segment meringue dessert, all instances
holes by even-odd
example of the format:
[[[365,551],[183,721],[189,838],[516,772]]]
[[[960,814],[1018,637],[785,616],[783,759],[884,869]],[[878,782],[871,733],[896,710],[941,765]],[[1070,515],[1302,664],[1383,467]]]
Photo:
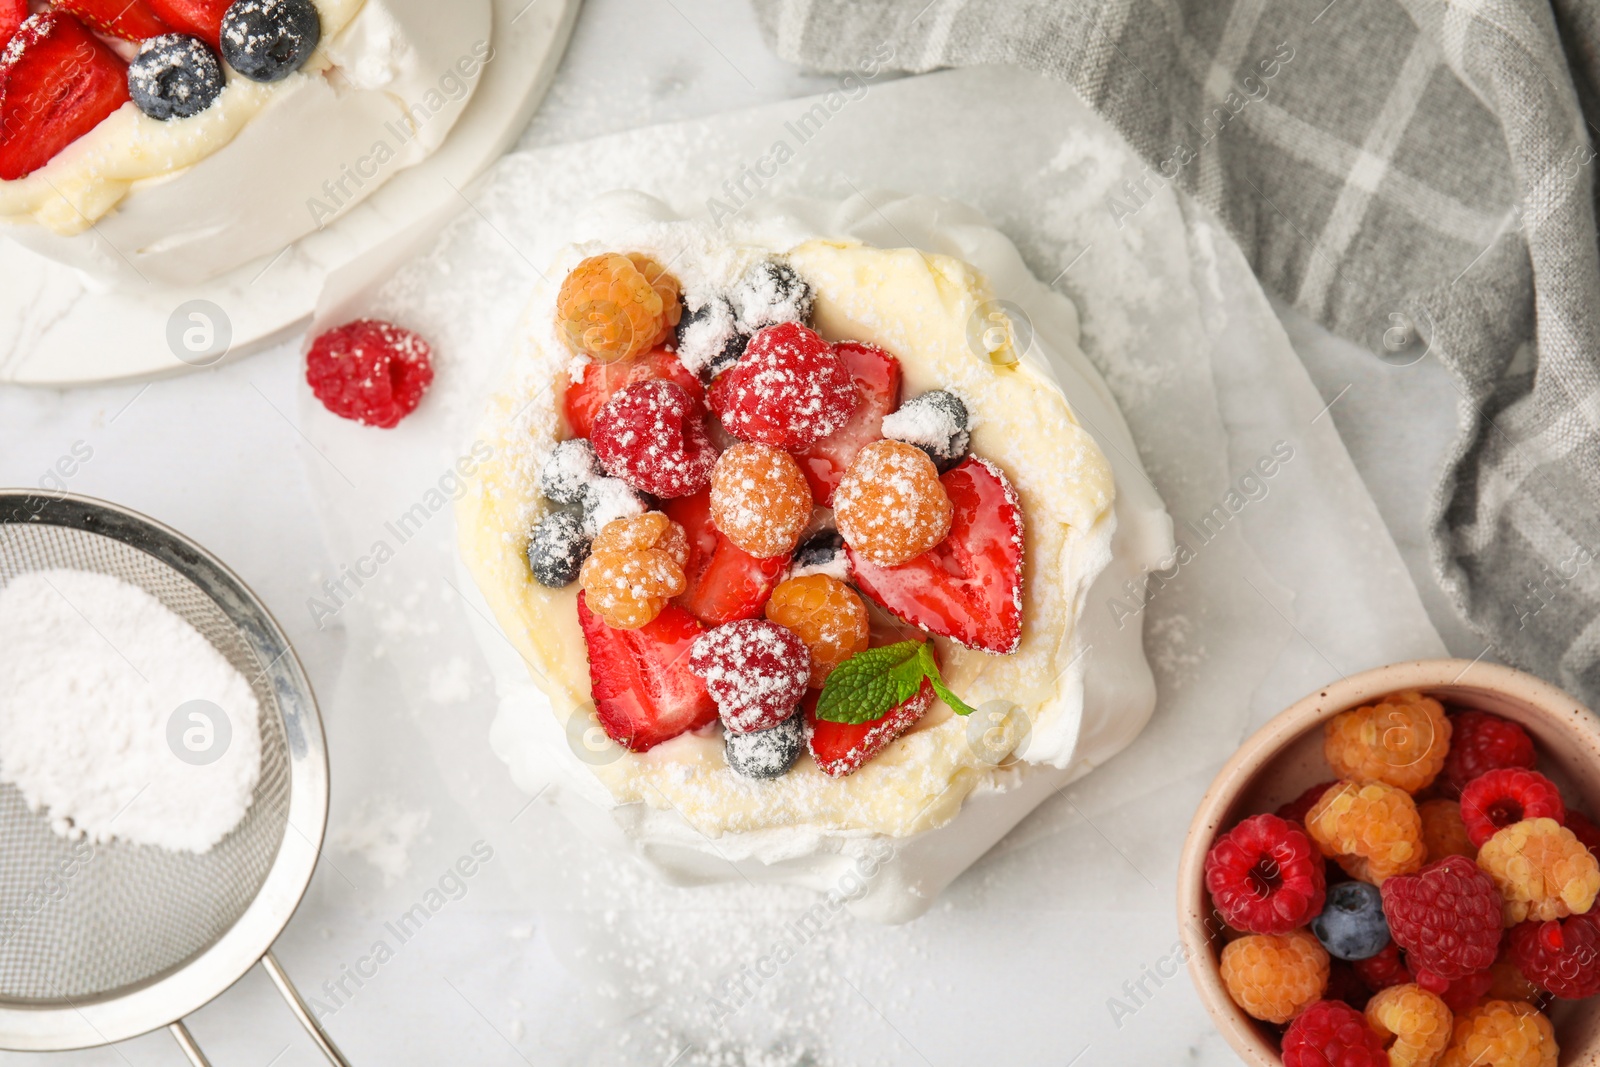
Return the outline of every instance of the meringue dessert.
[[[0,3],[0,234],[105,282],[184,284],[204,281],[265,256],[336,220],[396,174],[433,154],[464,111],[493,55],[490,0],[99,0]],[[20,23],[5,13],[15,3]]]
[[[861,205],[791,202],[723,224],[683,218],[640,194],[614,194],[598,202],[536,290],[524,315],[511,371],[479,434],[495,453],[457,507],[461,557],[534,686],[506,677],[493,743],[524,789],[545,788],[581,820],[681,884],[738,878],[832,888],[849,869],[872,871],[850,907],[884,921],[907,920],[1044,798],[1129,742],[1149,717],[1155,694],[1138,627],[1117,624],[1094,586],[1122,594],[1171,551],[1171,521],[1126,457],[1137,454],[1103,388],[1069,336],[1071,362],[1005,325],[986,275],[959,256],[915,247],[876,247],[853,235]],[[1026,274],[1009,243],[960,206],[930,200],[896,205],[930,220],[930,243],[970,246],[1011,278]],[[1088,404],[1096,427],[1118,435],[1105,450],[1072,402]],[[1084,388],[1065,394],[1058,371]]]

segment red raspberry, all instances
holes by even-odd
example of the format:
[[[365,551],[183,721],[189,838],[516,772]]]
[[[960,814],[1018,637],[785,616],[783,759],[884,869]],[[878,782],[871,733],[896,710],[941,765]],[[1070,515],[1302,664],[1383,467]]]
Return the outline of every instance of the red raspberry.
[[[1377,954],[1364,960],[1353,961],[1352,966],[1367,987],[1375,993],[1392,986],[1415,982],[1414,977],[1403,960],[1399,946],[1392,941]]]
[[[1551,818],[1558,822],[1564,821],[1565,809],[1559,790],[1551,780],[1538,772],[1519,768],[1503,768],[1487,772],[1470,782],[1463,791],[1461,803],[1463,820],[1472,843],[1480,849],[1498,830],[1526,819]]]
[[[749,619],[727,623],[696,638],[690,650],[689,668],[704,681],[728,732],[742,734],[771,728],[791,718],[806,693],[811,673],[811,654],[802,639],[791,631],[765,619]]]
[[[1527,921],[1511,928],[1509,952],[1512,960],[1525,977],[1562,999],[1582,999],[1600,995],[1600,917],[1592,912],[1560,920]]]
[[[1496,958],[1503,928],[1501,895],[1493,880],[1470,860],[1455,855],[1427,866],[1416,874],[1391,877],[1382,886],[1384,910],[1394,942],[1407,952],[1406,959],[1419,984],[1441,994],[1451,981],[1488,969]]]
[[[1390,1061],[1382,1041],[1361,1012],[1338,1000],[1322,1000],[1308,1008],[1291,1023],[1282,1040],[1283,1067],[1389,1067]]]
[[[792,452],[802,452],[847,424],[858,402],[858,393],[851,374],[831,344],[807,327],[791,322],[763,328],[753,336],[740,360],[716,379],[709,392],[709,402],[725,428],[736,437]]]
[[[1324,999],[1341,1001],[1359,1010],[1363,1009],[1372,995],[1366,984],[1350,962],[1330,957],[1330,967],[1328,983],[1323,995]]]
[[[1600,861],[1600,828],[1586,816],[1579,812],[1569,810],[1566,815],[1565,826]]]
[[[613,395],[595,416],[591,440],[597,455],[608,474],[622,479],[641,491],[666,499],[691,495],[708,487],[718,454],[706,430],[696,403],[680,385],[664,379],[651,379],[630,385]]]
[[[1492,971],[1486,970],[1452,980],[1439,995],[1453,1013],[1458,1015],[1465,1013],[1478,1005],[1494,984],[1494,975]]]
[[[433,379],[430,345],[416,333],[380,320],[358,319],[317,336],[306,356],[306,379],[314,394],[329,411],[341,417],[382,428],[392,428],[416,408]]]
[[[1283,934],[1303,925],[1322,910],[1326,898],[1323,860],[1299,825],[1265,813],[1245,819],[1217,840],[1207,856],[1205,871],[1206,884],[1216,908],[1225,921],[1236,928],[1259,934]]]
[[[1451,746],[1445,762],[1441,781],[1450,795],[1458,795],[1473,780],[1492,770],[1507,768],[1533,769],[1536,757],[1532,739],[1521,726],[1514,722],[1486,712],[1466,711],[1451,716],[1453,731]]]
[[[1296,822],[1304,826],[1308,814],[1311,809],[1327,790],[1339,783],[1331,780],[1311,786],[1293,800],[1279,807],[1275,813],[1278,817],[1287,821]]]

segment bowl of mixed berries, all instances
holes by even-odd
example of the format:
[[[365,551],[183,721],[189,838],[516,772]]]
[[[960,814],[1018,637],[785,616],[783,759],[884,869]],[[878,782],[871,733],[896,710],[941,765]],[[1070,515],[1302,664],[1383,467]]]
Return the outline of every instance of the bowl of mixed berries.
[[[1566,693],[1521,672],[1489,664],[1442,660],[1399,664],[1347,677],[1301,700],[1249,738],[1213,782],[1189,830],[1179,876],[1181,932],[1191,975],[1216,1025],[1246,1062],[1271,1067],[1560,1067],[1600,1062],[1600,828],[1600,720]]]

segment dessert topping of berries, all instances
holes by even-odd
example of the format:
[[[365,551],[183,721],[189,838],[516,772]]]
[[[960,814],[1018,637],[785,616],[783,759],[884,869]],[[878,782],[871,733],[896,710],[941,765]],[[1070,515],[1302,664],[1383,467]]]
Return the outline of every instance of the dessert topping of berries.
[[[718,529],[739,547],[754,556],[764,558],[792,553],[810,518],[813,504],[809,487],[792,455],[762,444],[739,441],[718,457],[711,476],[710,503],[712,517]]]
[[[1446,759],[1443,776],[1453,795],[1457,795],[1473,780],[1490,771],[1505,768],[1533,769],[1537,760],[1532,739],[1519,724],[1487,712],[1477,711],[1463,711],[1452,715],[1453,735],[1450,751]]]
[[[835,529],[822,529],[808,537],[798,546],[791,559],[789,577],[795,578],[818,574],[823,574],[843,582],[849,581],[850,573],[842,536]]]
[[[1322,1000],[1311,1005],[1292,1022],[1284,1035],[1282,1045],[1284,1067],[1325,1067],[1336,1064],[1340,1067],[1390,1067],[1390,1061],[1384,1050],[1382,1041],[1363,1014],[1346,1004],[1335,1000]]]
[[[213,103],[223,87],[223,73],[217,58],[201,40],[189,35],[171,33],[146,39],[128,68],[128,85],[130,97],[145,115],[158,120],[189,117],[201,113]]]
[[[931,550],[899,566],[881,566],[849,548],[851,574],[861,591],[896,617],[930,633],[951,638],[966,646],[995,654],[1015,653],[1022,640],[1022,572],[1024,549],[1023,514],[1016,493],[1001,471],[986,460],[971,456],[939,479],[952,505],[951,533]]]
[[[1414,983],[1390,987],[1379,992],[1368,1002],[1365,1012],[1366,1021],[1383,1042],[1387,1043],[1390,1067],[1432,1067],[1451,1041],[1453,1017],[1450,1009],[1438,995]]]
[[[856,456],[834,495],[835,517],[841,534],[854,553],[879,566],[892,567],[903,564],[937,546],[950,532],[953,514],[952,504],[933,462],[918,448],[896,441],[882,440],[864,447]]]
[[[1308,931],[1301,929],[1285,934],[1247,935],[1226,945],[1221,954],[1220,970],[1223,981],[1233,1001],[1254,1018],[1280,1025],[1288,1022],[1317,1002],[1325,990],[1329,973],[1329,955]]]
[[[663,511],[684,529],[689,546],[689,561],[684,567],[688,588],[675,600],[707,625],[714,626],[727,622],[759,616],[773,589],[782,578],[787,562],[784,556],[758,558],[738,547],[719,530],[711,519],[710,495],[709,490],[668,501],[663,504]]]
[[[1534,818],[1513,824],[1495,833],[1479,850],[1477,862],[1498,887],[1504,899],[1504,922],[1507,927],[1528,919],[1544,921],[1590,911],[1600,893],[1600,864],[1570,831],[1551,818]]]
[[[598,719],[611,740],[639,753],[688,731],[714,723],[717,709],[703,684],[687,667],[690,644],[704,631],[692,614],[669,604],[654,620],[637,629],[619,629],[609,625],[589,609],[586,595],[580,595],[576,606],[587,649],[592,693]]]
[[[613,520],[594,537],[589,558],[582,566],[580,578],[589,608],[614,628],[637,629],[657,618],[671,598],[682,592],[686,583],[682,569],[688,554],[683,530],[658,511],[638,516]]]
[[[612,397],[626,387],[644,381],[663,379],[676,383],[692,399],[697,415],[704,412],[704,388],[698,379],[686,369],[672,353],[663,349],[653,349],[634,358],[609,362],[591,361],[580,365],[581,375],[568,383],[563,395],[563,412],[576,438],[586,438],[592,435],[595,416]]]
[[[1324,757],[1339,777],[1360,783],[1380,780],[1412,794],[1429,785],[1442,769],[1451,739],[1451,725],[1438,701],[1413,690],[1387,696],[1375,705],[1361,707],[1336,715],[1325,727]]]
[[[1425,861],[1420,820],[1410,795],[1398,788],[1378,781],[1360,785],[1342,781],[1319,799],[1307,816],[1306,829],[1323,853],[1337,862],[1351,876],[1381,886],[1388,877],[1417,871]]]
[[[1451,856],[1428,866],[1416,874],[1388,878],[1382,887],[1383,905],[1393,940],[1407,953],[1406,960],[1420,984],[1441,993],[1450,981],[1489,969],[1497,957],[1502,931],[1500,894],[1494,883],[1468,859]]]
[[[777,725],[766,729],[742,733],[726,732],[724,741],[725,755],[730,768],[743,777],[760,780],[780,777],[792,767],[805,745],[804,716],[797,712]]]
[[[150,7],[161,20],[177,31],[199,37],[214,49],[220,49],[221,28],[226,13],[234,0],[147,0]]]
[[[678,358],[692,373],[709,380],[719,374],[743,355],[750,336],[739,329],[735,311],[730,301],[720,296],[713,296],[682,317],[676,328],[676,349]]]
[[[819,769],[828,776],[836,778],[847,776],[860,768],[918,722],[932,704],[934,692],[931,682],[926,679],[911,697],[891,707],[880,716],[858,723],[842,723],[817,719],[816,708],[821,689],[810,689],[804,703],[808,748]]]
[[[1562,822],[1565,816],[1565,807],[1558,788],[1547,777],[1535,771],[1518,768],[1505,768],[1487,772],[1469,783],[1462,792],[1461,812],[1468,834],[1474,845],[1480,847],[1499,830],[1526,819],[1544,818]]]
[[[620,518],[630,518],[642,515],[651,509],[643,496],[620,478],[602,477],[589,482],[585,488],[581,504],[584,530],[592,538],[613,521]]]
[[[128,41],[140,41],[170,33],[172,29],[158,17],[145,0],[53,0],[53,7],[58,10],[70,12],[95,31],[106,36]],[[9,4],[0,2],[0,43],[4,42],[6,17],[3,12]],[[26,0],[17,5],[25,17],[27,12]]]
[[[601,362],[629,360],[653,347],[670,333],[682,314],[675,281],[646,257],[610,253],[584,259],[564,278],[556,300],[557,327],[570,348]]]
[[[731,293],[731,302],[736,313],[738,326],[746,333],[753,333],[765,327],[786,323],[807,323],[811,318],[815,297],[811,286],[788,264],[775,260],[767,260],[751,267]]]
[[[694,642],[688,666],[703,680],[716,703],[725,728],[734,734],[771,729],[794,714],[807,689],[811,669],[810,654],[804,642],[790,630],[764,619],[750,619],[727,623],[708,632]]]
[[[963,459],[970,447],[970,420],[966,405],[957,395],[944,390],[932,390],[913,398],[882,420],[882,432],[885,437],[913,445],[923,450],[943,472]]]
[[[819,688],[839,664],[868,648],[870,636],[868,611],[860,598],[846,583],[822,574],[784,580],[774,589],[765,609],[765,617],[799,635],[811,651],[810,687]]]
[[[27,17],[0,55],[0,180],[17,180],[37,170],[119,108],[128,98],[127,73],[123,62],[70,13],[54,9]]]
[[[531,571],[536,581],[549,588],[562,588],[577,580],[582,566],[589,552],[591,538],[585,529],[582,514],[565,508],[549,514],[535,526],[530,537],[527,553]]]
[[[1582,999],[1600,995],[1600,916],[1592,912],[1559,920],[1531,921],[1518,924],[1509,931],[1509,954],[1516,967],[1527,979],[1562,999]]]
[[[708,487],[717,455],[693,399],[678,384],[659,378],[631,384],[612,396],[596,415],[591,439],[596,453],[607,472],[644,492],[663,498],[686,496]]]
[[[855,411],[844,426],[818,441],[797,456],[817,503],[831,507],[835,489],[859,451],[883,437],[883,420],[899,403],[903,370],[898,359],[877,346],[860,342],[840,341],[833,348],[844,364],[856,388],[858,399]]]
[[[327,331],[315,339],[306,357],[306,379],[314,394],[331,413],[372,426],[391,429],[415,409],[434,378],[429,344],[416,333],[380,320],[360,319]]]
[[[320,15],[313,0],[234,0],[222,18],[219,41],[222,55],[231,67],[245,77],[255,82],[277,82],[299,70],[310,58],[321,39]]]
[[[1230,926],[1253,933],[1285,933],[1301,926],[1324,909],[1325,886],[1323,860],[1299,825],[1265,814],[1247,818],[1217,839],[1206,858],[1205,881],[1217,911]]]
[[[845,426],[857,406],[857,393],[850,374],[832,346],[813,331],[793,322],[763,328],[751,339],[742,358],[712,382],[708,400],[724,426],[735,437],[798,453]]]
[[[1366,959],[1378,954],[1390,941],[1390,934],[1383,910],[1381,890],[1365,882],[1351,881],[1336,884],[1328,888],[1325,908],[1309,922],[1311,930],[1333,957],[1350,961]]]
[[[557,443],[541,467],[539,474],[539,487],[544,496],[556,503],[582,506],[589,484],[606,475],[588,439],[575,438]]]

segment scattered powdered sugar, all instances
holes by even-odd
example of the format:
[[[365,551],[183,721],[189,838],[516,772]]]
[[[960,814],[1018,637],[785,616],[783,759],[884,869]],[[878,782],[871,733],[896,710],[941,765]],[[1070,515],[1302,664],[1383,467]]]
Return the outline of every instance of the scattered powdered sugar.
[[[357,808],[353,819],[337,827],[333,836],[335,844],[342,849],[364,859],[381,873],[385,887],[397,882],[410,870],[410,849],[427,827],[430,817],[428,810],[406,810],[392,797],[366,797]]]
[[[466,703],[472,696],[471,666],[464,657],[457,655],[443,663],[435,665],[430,671],[428,681],[428,696],[435,703],[445,705]]]
[[[583,498],[583,514],[584,532],[591,538],[596,536],[607,524],[616,519],[640,515],[649,510],[649,505],[645,498],[620,478],[605,477],[589,482]]]
[[[805,323],[810,321],[815,299],[813,288],[791,267],[782,261],[771,260],[756,264],[749,269],[731,294],[739,327],[749,334],[768,325],[790,322]]]
[[[34,811],[47,811],[56,833],[102,843],[114,839],[197,853],[207,852],[245,818],[260,774],[259,705],[248,681],[196,629],[144,590],[104,574],[62,569],[22,574],[0,590],[0,780],[16,786]]]
[[[698,376],[705,377],[742,354],[742,335],[738,328],[734,309],[726,298],[714,296],[687,314],[680,325],[677,335],[677,354],[681,363]]]
[[[882,432],[885,437],[914,445],[922,449],[937,463],[943,464],[955,461],[965,454],[970,446],[969,418],[966,406],[956,394],[943,390],[934,390],[912,398],[882,420]]]

